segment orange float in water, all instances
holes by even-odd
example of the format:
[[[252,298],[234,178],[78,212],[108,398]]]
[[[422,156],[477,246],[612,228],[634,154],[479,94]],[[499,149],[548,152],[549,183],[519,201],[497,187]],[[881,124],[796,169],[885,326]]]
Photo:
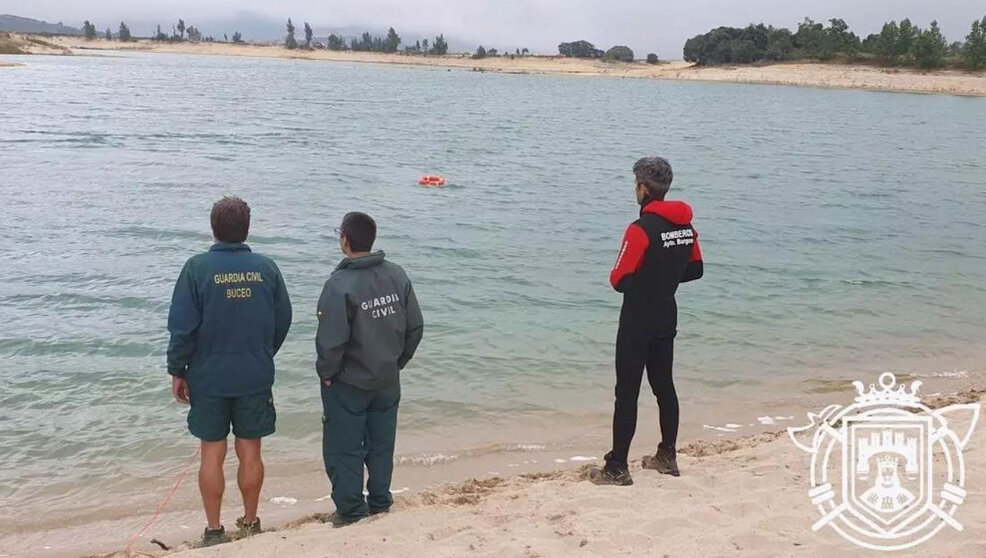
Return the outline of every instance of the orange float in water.
[[[423,176],[419,179],[419,185],[429,187],[442,187],[446,185],[446,179],[443,177],[435,175],[429,175]]]

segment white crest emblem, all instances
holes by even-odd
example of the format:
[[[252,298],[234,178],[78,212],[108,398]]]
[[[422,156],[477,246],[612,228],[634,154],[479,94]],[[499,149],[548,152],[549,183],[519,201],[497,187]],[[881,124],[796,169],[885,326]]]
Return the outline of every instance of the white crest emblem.
[[[885,373],[880,376],[878,386],[870,385],[868,391],[860,381],[853,382],[858,394],[853,404],[846,407],[832,405],[817,413],[808,413],[811,424],[800,428],[789,428],[788,432],[794,444],[811,455],[811,485],[808,494],[822,517],[811,528],[816,531],[829,526],[846,539],[870,550],[900,550],[914,547],[928,540],[947,525],[960,531],[964,528],[954,515],[966,497],[963,452],[978,421],[980,404],[958,404],[934,410],[921,403],[917,394],[921,381],[898,387],[895,374]],[[969,424],[961,436],[950,427],[949,418],[964,418]]]

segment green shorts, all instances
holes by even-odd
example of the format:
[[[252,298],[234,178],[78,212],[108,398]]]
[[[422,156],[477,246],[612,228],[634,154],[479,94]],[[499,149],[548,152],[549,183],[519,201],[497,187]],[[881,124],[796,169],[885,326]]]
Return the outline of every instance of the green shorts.
[[[224,397],[196,396],[193,389],[190,397],[191,407],[187,417],[189,430],[192,435],[203,441],[219,441],[227,439],[232,425],[232,432],[237,438],[250,439],[259,439],[275,433],[276,414],[271,390],[249,395],[232,398]]]

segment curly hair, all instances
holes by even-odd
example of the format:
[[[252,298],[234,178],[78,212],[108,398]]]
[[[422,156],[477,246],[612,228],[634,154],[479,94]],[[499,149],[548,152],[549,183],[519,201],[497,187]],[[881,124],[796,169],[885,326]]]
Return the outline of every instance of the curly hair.
[[[673,172],[670,164],[665,158],[653,156],[641,158],[633,165],[633,170],[638,184],[642,184],[653,198],[658,199],[663,199],[670,188],[673,178]]]

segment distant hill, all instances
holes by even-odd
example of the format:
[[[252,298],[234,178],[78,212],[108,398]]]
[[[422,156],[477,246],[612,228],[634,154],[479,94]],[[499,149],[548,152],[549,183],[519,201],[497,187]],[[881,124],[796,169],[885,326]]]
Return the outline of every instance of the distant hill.
[[[61,22],[54,24],[43,21],[11,15],[0,15],[0,31],[24,33],[68,35],[83,35],[82,30],[64,25]]]

